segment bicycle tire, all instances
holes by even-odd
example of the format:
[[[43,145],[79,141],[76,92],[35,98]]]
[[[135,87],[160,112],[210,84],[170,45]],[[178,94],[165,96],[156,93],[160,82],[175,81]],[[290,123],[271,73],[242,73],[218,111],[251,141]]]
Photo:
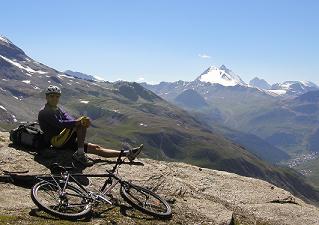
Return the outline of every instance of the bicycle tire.
[[[172,215],[172,211],[171,207],[168,203],[168,202],[158,195],[151,191],[145,188],[135,185],[126,182],[122,184],[120,189],[120,193],[124,200],[126,201],[132,206],[138,210],[149,215],[160,218],[170,218]],[[133,190],[132,189],[144,195],[151,196],[157,200],[163,205],[165,209],[163,212],[151,210],[140,204],[136,203],[136,196],[132,196],[131,191]]]
[[[64,213],[53,209],[46,205],[39,199],[38,192],[40,188],[46,185],[47,185],[51,186],[51,190],[57,192],[57,196],[59,196],[58,192],[58,188],[56,184],[50,183],[46,181],[42,181],[37,183],[32,187],[31,192],[31,197],[33,201],[38,207],[40,209],[53,216],[61,218],[61,219],[74,220],[80,219],[88,216],[92,209],[92,205],[88,202],[89,203],[83,203],[83,205],[85,205],[84,209],[78,213],[73,214],[69,213]],[[72,185],[68,184],[66,188],[66,191],[70,190],[76,193],[81,196],[86,195],[86,193],[85,193],[76,187]]]

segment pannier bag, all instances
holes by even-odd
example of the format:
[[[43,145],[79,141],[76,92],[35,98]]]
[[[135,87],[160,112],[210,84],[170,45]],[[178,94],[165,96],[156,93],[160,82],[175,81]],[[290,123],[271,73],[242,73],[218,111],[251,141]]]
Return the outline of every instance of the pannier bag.
[[[18,127],[10,131],[10,139],[13,143],[14,145],[29,148],[33,148],[31,149],[37,151],[44,147],[43,146],[43,132],[40,128],[37,122],[32,123],[22,124]]]

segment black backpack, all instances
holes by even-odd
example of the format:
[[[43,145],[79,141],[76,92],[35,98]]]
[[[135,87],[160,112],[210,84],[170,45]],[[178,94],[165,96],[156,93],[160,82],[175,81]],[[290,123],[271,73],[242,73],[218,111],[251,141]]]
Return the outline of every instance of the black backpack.
[[[43,131],[40,128],[38,123],[36,122],[32,123],[22,124],[18,127],[10,131],[10,139],[13,143],[14,145],[23,147],[28,148],[29,148],[34,151],[38,151],[44,147]]]

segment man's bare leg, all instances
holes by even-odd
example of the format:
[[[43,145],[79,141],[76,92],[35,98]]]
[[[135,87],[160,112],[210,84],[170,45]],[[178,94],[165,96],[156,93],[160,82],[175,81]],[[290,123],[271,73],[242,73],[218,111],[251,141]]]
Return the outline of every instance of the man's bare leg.
[[[88,143],[87,152],[93,154],[107,158],[110,157],[118,157],[121,151],[117,150],[104,148],[96,144]],[[78,145],[78,149],[77,153],[84,154],[84,143],[86,135],[86,132],[87,128],[83,126],[77,126],[76,128]],[[130,161],[134,160],[135,158],[140,152],[144,145],[140,145],[139,147],[132,149],[129,151],[125,151],[124,155],[128,157]]]
[[[106,158],[111,157],[118,157],[121,151],[117,150],[104,148],[96,144],[88,143],[88,145],[87,152],[93,154],[101,156]],[[128,150],[127,149],[124,153],[125,157],[126,155],[130,161],[133,161],[136,157],[141,151],[143,147],[143,145],[139,145],[141,146]]]
[[[78,126],[76,127],[77,137],[78,146],[79,150],[81,147],[83,150],[84,146],[84,143],[86,135],[86,132],[87,128],[83,126]]]
[[[84,150],[84,141],[86,136],[86,132],[87,128],[83,126],[77,126],[75,127],[77,134],[77,140],[78,148],[76,152],[74,153],[73,158],[82,164],[86,166],[91,166],[95,163],[93,161],[86,157]]]
[[[111,149],[107,149],[100,146],[96,144],[88,143],[87,153],[89,153],[97,155],[104,157],[118,157],[120,153],[120,151]],[[84,148],[84,144],[86,135],[86,132],[87,128],[82,126],[78,126],[77,128],[76,126],[77,138],[79,150],[81,148]]]
[[[88,143],[87,153],[89,153],[101,156],[106,158],[111,157],[118,157],[120,153],[120,151],[118,150],[104,148],[96,144]]]

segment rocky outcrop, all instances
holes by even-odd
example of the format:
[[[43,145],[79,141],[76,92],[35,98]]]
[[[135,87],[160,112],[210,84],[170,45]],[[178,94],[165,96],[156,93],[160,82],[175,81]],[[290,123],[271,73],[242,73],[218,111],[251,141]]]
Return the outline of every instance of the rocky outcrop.
[[[123,164],[118,171],[121,176],[138,184],[151,188],[168,200],[173,207],[173,218],[168,221],[159,221],[140,214],[136,214],[135,210],[129,208],[124,201],[120,200],[118,206],[105,209],[95,208],[95,212],[102,212],[99,216],[91,218],[91,222],[95,224],[217,224],[225,225],[252,224],[282,225],[289,224],[293,225],[297,224],[312,225],[319,224],[319,209],[312,205],[308,204],[284,190],[262,180],[241,176],[231,173],[192,166],[184,163],[158,161],[144,158],[137,160],[135,165]],[[54,161],[58,161],[62,164],[69,164],[72,153],[66,151],[56,152],[56,155],[49,158],[45,155],[16,149],[9,146],[8,133],[0,132],[0,170],[19,171],[28,171],[28,174],[39,174],[48,172],[47,166]],[[0,222],[3,215],[20,218],[20,224],[29,223],[43,222],[43,217],[34,217],[33,213],[36,207],[30,199],[30,189],[1,182],[0,209]],[[83,173],[101,173],[107,168],[111,168],[115,159],[103,159],[96,156],[90,155],[97,162],[93,167],[85,169]],[[95,189],[102,183],[103,179],[90,180],[89,188]],[[59,220],[50,220],[49,222],[59,224]],[[129,209],[124,214],[122,208]]]

